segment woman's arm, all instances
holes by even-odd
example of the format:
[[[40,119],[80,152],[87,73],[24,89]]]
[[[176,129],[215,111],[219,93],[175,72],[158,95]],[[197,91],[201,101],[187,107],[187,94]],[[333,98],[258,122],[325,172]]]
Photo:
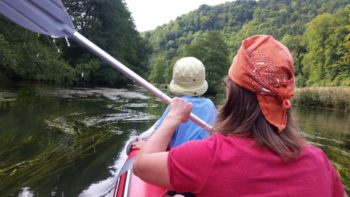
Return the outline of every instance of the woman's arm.
[[[134,163],[133,167],[135,175],[139,177],[143,180],[153,184],[161,186],[166,188],[171,189],[170,180],[169,176],[167,163],[168,157],[168,152],[166,152],[166,149],[171,137],[178,125],[182,122],[186,122],[189,118],[190,113],[192,109],[192,104],[188,102],[183,99],[174,97],[170,104],[170,110],[168,114],[161,125],[157,130],[147,141],[138,154]]]

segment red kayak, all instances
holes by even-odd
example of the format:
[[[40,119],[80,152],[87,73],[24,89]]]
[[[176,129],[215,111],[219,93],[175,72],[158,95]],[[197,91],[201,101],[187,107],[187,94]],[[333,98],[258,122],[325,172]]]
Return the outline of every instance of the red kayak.
[[[150,184],[143,181],[135,175],[134,174],[132,169],[132,165],[136,155],[139,150],[130,148],[133,141],[131,141],[128,145],[127,151],[128,153],[128,157],[120,171],[114,188],[113,197],[161,197],[165,195],[168,191],[169,190]]]

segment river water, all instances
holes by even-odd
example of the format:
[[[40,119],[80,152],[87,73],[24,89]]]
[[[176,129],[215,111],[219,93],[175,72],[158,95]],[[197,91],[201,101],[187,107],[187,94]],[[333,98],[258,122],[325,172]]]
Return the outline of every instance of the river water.
[[[128,140],[150,127],[159,117],[166,106],[142,89],[135,87],[130,87],[123,89],[99,88],[79,88],[69,89],[30,85],[23,85],[14,87],[0,89],[0,196],[110,196],[116,179],[116,175],[126,156],[123,149]],[[323,149],[341,174],[344,185],[349,189],[350,185],[350,115],[346,113],[334,112],[296,107],[293,112],[297,118],[305,136],[310,142]],[[220,99],[212,98],[216,104],[220,104]]]

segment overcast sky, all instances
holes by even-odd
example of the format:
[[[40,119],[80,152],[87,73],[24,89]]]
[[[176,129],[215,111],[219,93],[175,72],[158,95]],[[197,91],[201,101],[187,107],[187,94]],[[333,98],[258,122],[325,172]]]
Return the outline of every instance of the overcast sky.
[[[201,4],[214,5],[224,3],[228,1],[233,1],[231,0],[125,0],[128,8],[131,13],[135,23],[137,30],[141,32],[154,29],[158,26],[162,25],[176,19],[177,16],[180,16],[198,8]]]

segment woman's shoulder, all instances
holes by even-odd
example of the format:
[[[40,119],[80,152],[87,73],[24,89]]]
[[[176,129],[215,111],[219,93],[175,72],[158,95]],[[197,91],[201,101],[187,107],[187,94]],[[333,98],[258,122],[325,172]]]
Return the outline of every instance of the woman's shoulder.
[[[326,155],[321,148],[319,148],[309,143],[306,143],[303,148],[301,153],[301,157],[304,156],[309,156],[319,159],[323,161],[328,159]]]
[[[216,132],[209,137],[201,140],[195,140],[189,141],[179,146],[174,148],[176,152],[187,153],[191,152],[191,154],[209,154],[212,158],[217,157],[214,155],[219,155],[223,156],[227,154],[232,154],[235,152],[241,152],[239,151],[248,152],[255,151],[250,149],[256,149],[256,143],[253,139],[230,135],[225,135]]]
[[[215,133],[209,137],[206,138],[201,140],[192,140],[185,143],[179,146],[174,148],[175,149],[179,150],[181,152],[195,152],[198,154],[203,154],[204,152],[209,153],[213,156],[217,150],[221,148],[222,144],[226,137],[218,133]]]
[[[233,154],[235,152],[239,152],[240,150],[249,149],[254,149],[256,142],[252,139],[238,136],[230,135],[226,135],[219,133],[214,133],[211,137],[207,138],[205,144],[212,150],[212,154],[220,154],[225,152],[229,152]]]
[[[247,137],[243,137],[234,135],[225,135],[221,133],[217,132],[212,135],[213,140],[217,141],[226,142],[232,144],[250,144],[248,145],[256,144],[255,140]]]

